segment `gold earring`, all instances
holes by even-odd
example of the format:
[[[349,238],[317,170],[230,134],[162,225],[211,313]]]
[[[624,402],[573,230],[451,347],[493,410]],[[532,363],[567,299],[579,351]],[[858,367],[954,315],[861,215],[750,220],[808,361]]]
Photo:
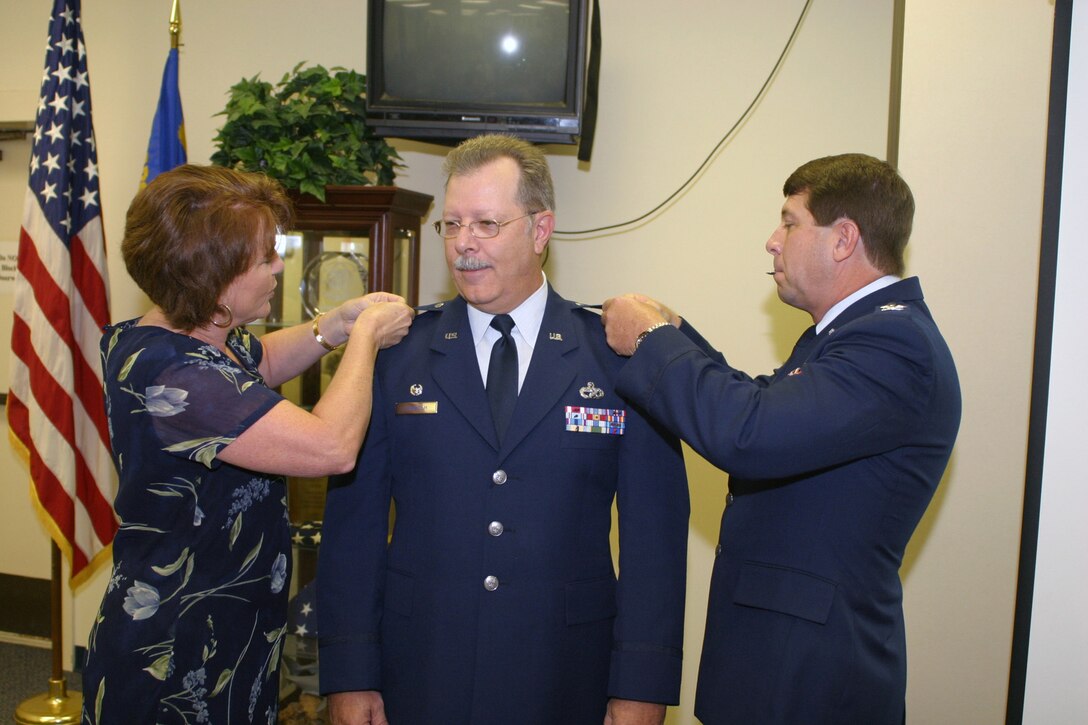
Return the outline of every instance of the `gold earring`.
[[[230,327],[233,321],[233,314],[231,308],[225,304],[221,303],[216,306],[215,310],[218,312],[221,307],[226,311],[227,319],[225,322],[219,322],[214,319],[214,317],[210,320],[213,325],[221,329]]]

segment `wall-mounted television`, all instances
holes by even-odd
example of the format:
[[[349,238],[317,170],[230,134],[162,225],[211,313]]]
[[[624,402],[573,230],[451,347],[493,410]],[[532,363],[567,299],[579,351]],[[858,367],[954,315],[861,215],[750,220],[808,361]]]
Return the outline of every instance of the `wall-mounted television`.
[[[448,143],[488,132],[508,132],[537,143],[575,143],[582,132],[587,50],[587,0],[368,0],[367,91],[367,123],[380,135]]]

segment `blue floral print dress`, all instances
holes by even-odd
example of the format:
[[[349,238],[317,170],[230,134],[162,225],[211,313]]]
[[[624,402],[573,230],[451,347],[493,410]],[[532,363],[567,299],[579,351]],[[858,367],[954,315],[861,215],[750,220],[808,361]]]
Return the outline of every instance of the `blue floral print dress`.
[[[113,544],[114,569],[88,642],[88,656],[83,676],[83,723],[274,723],[277,717],[280,653],[286,629],[290,551],[284,479],[220,462],[216,454],[284,398],[264,384],[257,367],[263,351],[258,340],[243,329],[231,331],[227,343],[242,367],[211,344],[155,326],[139,326],[132,320],[107,327],[101,343],[107,412],[119,486],[114,506],[122,522]]]

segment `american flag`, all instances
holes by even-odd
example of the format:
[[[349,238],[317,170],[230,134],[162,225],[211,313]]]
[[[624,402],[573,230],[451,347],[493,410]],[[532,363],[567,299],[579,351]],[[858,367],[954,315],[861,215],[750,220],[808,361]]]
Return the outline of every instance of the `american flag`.
[[[98,348],[103,326],[109,321],[107,275],[97,161],[91,116],[91,100],[79,0],[54,0],[18,251],[18,272],[15,283],[10,392],[6,404],[12,440],[29,461],[32,498],[54,540],[70,561],[73,587],[83,581],[107,555],[117,526],[111,504],[117,484],[110,455]]]

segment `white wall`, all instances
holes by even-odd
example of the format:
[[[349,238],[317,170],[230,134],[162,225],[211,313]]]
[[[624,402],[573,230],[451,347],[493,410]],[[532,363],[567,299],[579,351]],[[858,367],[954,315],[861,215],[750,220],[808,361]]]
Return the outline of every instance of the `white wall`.
[[[918,275],[959,363],[965,398],[964,421],[951,469],[913,544],[904,572],[910,654],[908,713],[916,723],[990,723],[1000,721],[1005,699],[1024,457],[1052,9],[1047,1],[1017,2],[911,0],[908,4],[901,166],[919,201],[915,235],[908,258],[909,271]],[[784,358],[806,319],[776,300],[762,243],[777,222],[782,181],[797,165],[815,156],[852,150],[884,155],[892,0],[816,0],[795,47],[765,100],[694,186],[655,218],[621,234],[554,240],[548,276],[565,295],[590,302],[633,289],[660,297],[679,309],[738,364],[753,372],[766,372]],[[592,164],[579,164],[573,147],[550,147],[561,229],[578,229],[631,219],[655,205],[685,180],[752,99],[777,56],[804,2],[724,3],[719,0],[601,0],[605,35],[600,118]],[[365,5],[361,0],[325,0],[308,4],[185,0],[181,82],[191,161],[206,161],[228,86],[255,73],[274,81],[300,59],[363,69]],[[100,162],[115,320],[141,313],[145,301],[122,270],[118,252],[126,204],[136,190],[166,49],[169,1],[118,0],[87,4],[84,10]],[[725,476],[689,454],[693,501],[683,702],[669,722],[690,723],[711,558],[723,502]],[[23,472],[2,451],[0,571],[48,577],[48,541],[30,518]],[[0,89],[37,88],[49,0],[0,0]],[[0,240],[17,233],[29,145],[6,143],[0,169]],[[408,168],[397,184],[441,198],[440,168],[443,148],[399,141]],[[425,235],[421,298],[427,302],[450,293],[437,239]],[[75,596],[73,641],[83,643],[105,581],[99,577]],[[25,527],[19,539],[7,538],[10,526]]]
[[[1046,440],[1042,474],[1038,545],[1024,701],[1024,722],[1072,725],[1088,721],[1088,690],[1084,686],[1084,675],[1088,670],[1088,624],[1083,615],[1088,605],[1088,583],[1083,576],[1088,539],[1083,517],[1088,508],[1088,490],[1084,487],[1083,418],[1088,405],[1088,388],[1082,383],[1082,362],[1088,355],[1088,336],[1084,322],[1085,303],[1081,288],[1083,270],[1088,267],[1088,253],[1083,232],[1088,221],[1088,209],[1083,202],[1088,191],[1088,141],[1082,132],[1088,125],[1088,7],[1082,2],[1073,6],[1061,190],[1061,214],[1058,245],[1048,402],[1046,414]]]

